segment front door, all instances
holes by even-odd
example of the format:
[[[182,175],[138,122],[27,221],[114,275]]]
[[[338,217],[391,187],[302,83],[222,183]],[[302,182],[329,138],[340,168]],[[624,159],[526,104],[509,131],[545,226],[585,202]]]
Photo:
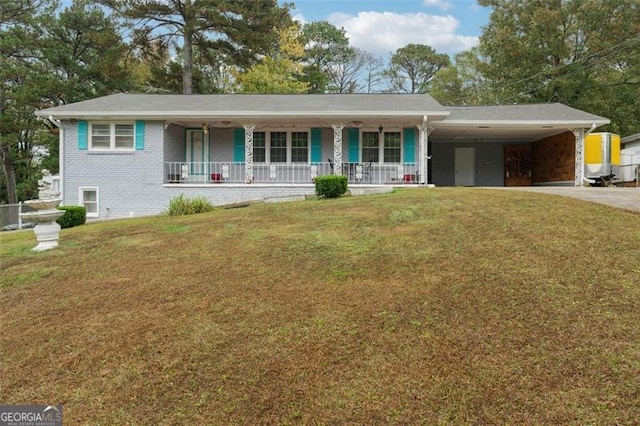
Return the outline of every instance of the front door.
[[[185,136],[185,144],[186,162],[190,164],[189,173],[195,175],[202,175],[206,174],[208,163],[208,145],[203,130],[199,129],[187,129]]]
[[[464,147],[466,148],[455,148],[455,186],[475,186],[475,148]]]

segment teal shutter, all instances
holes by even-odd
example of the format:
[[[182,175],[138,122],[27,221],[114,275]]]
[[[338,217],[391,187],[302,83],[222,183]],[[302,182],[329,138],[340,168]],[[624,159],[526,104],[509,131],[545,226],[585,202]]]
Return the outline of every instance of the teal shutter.
[[[318,163],[322,162],[322,128],[311,128],[311,163]]]
[[[138,150],[144,150],[145,125],[145,121],[136,121],[135,124],[135,149]]]
[[[78,150],[87,150],[88,146],[88,125],[87,121],[81,120],[77,122],[78,144]]]
[[[408,163],[415,163],[415,134],[416,129],[412,128],[405,128],[403,132],[404,134],[404,151],[403,158],[404,156],[403,162]]]
[[[245,132],[243,128],[235,128],[234,131],[234,148],[233,152],[234,158],[234,162],[245,162]]]
[[[348,150],[348,161],[352,163],[360,163],[359,152],[359,138],[360,132],[358,128],[347,128]]]

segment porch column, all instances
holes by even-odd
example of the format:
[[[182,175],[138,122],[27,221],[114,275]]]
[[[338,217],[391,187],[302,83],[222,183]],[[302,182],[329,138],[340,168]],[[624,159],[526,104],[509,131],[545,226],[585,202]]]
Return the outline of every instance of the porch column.
[[[250,124],[244,124],[243,127],[245,131],[245,183],[249,184],[253,182],[254,177],[253,170],[253,133],[256,125]]]
[[[419,132],[419,146],[418,163],[419,179],[419,184],[428,184],[428,159],[430,158],[428,155],[428,136],[433,132],[434,128],[427,125],[427,121],[428,117],[424,115],[422,123],[418,126]]]
[[[345,126],[342,124],[331,125],[334,131],[334,175],[342,175],[342,148],[343,130]]]
[[[578,187],[583,185],[584,175],[584,148],[585,130],[581,128],[582,129],[571,129],[571,130],[575,137],[575,175],[574,186]]]

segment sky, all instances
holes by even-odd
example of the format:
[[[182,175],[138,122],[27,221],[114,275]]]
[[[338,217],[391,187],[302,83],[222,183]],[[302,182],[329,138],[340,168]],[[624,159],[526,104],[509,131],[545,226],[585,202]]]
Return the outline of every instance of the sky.
[[[477,45],[482,29],[488,22],[490,10],[479,6],[475,0],[314,0],[289,0],[295,7],[291,14],[295,19],[303,23],[313,21],[325,20],[340,28],[344,28],[352,46],[356,47],[386,58],[392,52],[410,43],[429,45],[439,53],[455,54]],[[287,1],[279,0],[281,4]]]

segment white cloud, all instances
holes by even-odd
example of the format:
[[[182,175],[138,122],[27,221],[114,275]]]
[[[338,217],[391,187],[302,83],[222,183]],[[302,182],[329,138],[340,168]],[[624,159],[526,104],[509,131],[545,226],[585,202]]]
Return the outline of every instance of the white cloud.
[[[328,20],[339,28],[344,28],[350,40],[351,45],[384,57],[401,47],[411,43],[429,45],[439,53],[447,53],[451,54],[466,50],[478,44],[478,37],[455,34],[460,24],[456,18],[450,15],[440,16],[421,13],[365,12],[360,12],[356,15],[340,14],[336,13],[329,16]]]
[[[300,11],[296,9],[292,9],[290,12],[293,20],[298,22],[301,26],[308,22],[307,21],[304,16]]]
[[[434,7],[439,8],[446,11],[450,9],[453,5],[447,1],[445,0],[422,0],[422,4],[427,7]]]
[[[473,12],[479,11],[481,10],[481,6],[478,4],[476,0],[475,0],[468,6],[468,10],[475,11]]]

